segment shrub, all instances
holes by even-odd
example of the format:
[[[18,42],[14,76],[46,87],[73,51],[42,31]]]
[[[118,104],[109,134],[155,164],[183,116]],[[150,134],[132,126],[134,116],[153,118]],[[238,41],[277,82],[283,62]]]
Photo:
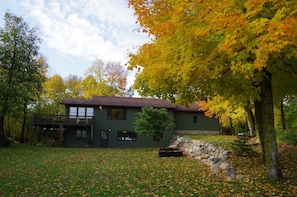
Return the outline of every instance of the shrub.
[[[287,131],[283,131],[279,132],[279,139],[281,142],[290,144],[294,146],[296,146],[297,144],[297,132],[292,130],[285,130]]]

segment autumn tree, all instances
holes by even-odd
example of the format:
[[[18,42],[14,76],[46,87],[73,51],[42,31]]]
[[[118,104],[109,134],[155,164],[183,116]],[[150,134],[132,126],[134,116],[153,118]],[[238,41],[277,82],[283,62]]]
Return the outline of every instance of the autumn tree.
[[[38,62],[38,57],[39,47],[38,45],[41,41],[38,30],[37,28],[30,28],[23,18],[13,15],[12,13],[6,12],[4,18],[5,23],[4,28],[0,28],[0,107],[0,146],[6,145],[4,133],[4,119],[9,115],[11,115],[17,111],[24,111],[30,103],[36,99],[41,91],[42,87],[42,70],[40,65]]]
[[[46,114],[52,114],[59,115],[64,114],[64,111],[65,107],[59,103],[63,100],[62,99],[66,96],[66,86],[63,79],[60,75],[56,74],[46,80],[43,84],[44,91],[41,98],[42,100],[40,103],[39,110],[40,108],[42,112]]]
[[[66,93],[67,97],[78,98],[82,96],[82,91],[79,89],[79,85],[82,80],[82,78],[77,76],[78,75],[71,75],[67,77],[64,81],[64,82],[66,86]]]
[[[287,79],[296,78],[296,67],[294,63],[297,56],[296,46],[297,42],[296,20],[297,1],[272,0],[251,0],[193,1],[161,0],[157,1],[137,0],[129,0],[129,5],[133,7],[142,31],[147,32],[154,37],[152,41],[140,47],[136,54],[130,54],[130,68],[140,68],[141,72],[137,76],[135,86],[142,95],[154,95],[176,101],[191,102],[210,98],[211,99],[218,95],[226,99],[234,95],[242,104],[248,104],[251,100],[254,105],[264,161],[270,180],[277,180],[281,178],[282,174],[279,162],[274,124],[273,103],[273,96],[272,92],[274,79]]]
[[[89,75],[80,82],[78,86],[82,93],[82,97],[87,98],[92,98],[92,96],[97,95],[106,95],[107,92],[104,90],[107,89],[106,84],[103,82],[97,82],[95,78],[93,76]]]
[[[127,81],[127,73],[122,65],[118,62],[112,62],[104,63],[101,59],[97,59],[92,65],[85,73],[86,79],[82,80],[79,86],[81,90],[84,98],[89,98],[95,95],[122,96],[125,92]]]

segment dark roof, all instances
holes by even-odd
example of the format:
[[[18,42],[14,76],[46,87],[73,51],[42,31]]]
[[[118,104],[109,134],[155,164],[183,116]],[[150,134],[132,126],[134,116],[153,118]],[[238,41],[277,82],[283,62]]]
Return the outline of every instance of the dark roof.
[[[196,104],[191,104],[187,107],[179,105],[175,105],[170,102],[167,100],[151,98],[144,98],[124,97],[102,96],[94,96],[90,99],[72,98],[64,98],[61,102],[61,104],[69,105],[86,106],[105,106],[126,107],[154,107],[161,108],[174,109],[177,111],[196,111],[194,112],[200,111],[200,107]]]
[[[94,103],[93,105],[90,99],[76,98],[65,98],[59,103],[66,105],[78,105],[91,106],[95,105]]]
[[[188,106],[176,105],[175,110],[178,111],[186,111],[193,112],[202,111],[200,106],[198,104],[194,103],[190,104]]]

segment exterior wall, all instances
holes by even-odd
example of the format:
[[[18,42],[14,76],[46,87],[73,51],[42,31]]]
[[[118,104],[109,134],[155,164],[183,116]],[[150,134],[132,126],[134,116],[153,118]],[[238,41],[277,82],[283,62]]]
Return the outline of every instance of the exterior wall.
[[[88,147],[90,146],[90,142],[91,136],[90,128],[83,127],[79,127],[71,126],[73,127],[69,127],[64,133],[64,145],[67,147]],[[87,130],[87,138],[77,138],[76,135],[76,130]]]
[[[101,109],[98,107],[94,107],[94,117],[93,140],[92,147],[102,147],[103,145],[101,139],[101,132],[102,130],[106,131],[111,130],[108,135],[107,147],[138,147],[136,148],[144,147],[158,147],[158,142],[154,141],[152,136],[146,136],[142,134],[137,134],[137,138],[136,141],[118,141],[118,131],[133,131],[135,118],[139,115],[136,113],[141,112],[141,108],[126,108],[126,120],[112,120],[108,119],[108,109],[113,107],[102,107]],[[72,126],[67,128],[64,134],[64,145],[68,147],[91,147],[91,127],[82,127]],[[163,147],[168,146],[172,138],[173,130],[169,131],[165,131],[163,134],[163,138],[160,143],[159,146]],[[76,137],[76,130],[88,130],[87,138],[82,139]],[[173,111],[168,112],[173,116]],[[66,110],[69,112],[69,109]]]
[[[117,136],[118,131],[122,131],[124,130],[129,131],[133,131],[135,118],[139,115],[136,113],[141,112],[141,108],[127,108],[126,115],[126,120],[107,120],[107,112],[108,108],[113,108],[111,107],[102,107],[102,109],[96,108],[95,111],[95,115],[94,138],[93,145],[96,147],[101,147],[100,140],[100,130],[106,130],[111,129],[108,136],[108,147],[157,147],[157,142],[153,141],[153,136],[146,136],[142,134],[137,134],[137,141],[118,141]],[[168,146],[172,138],[173,131],[166,131],[163,135],[163,139],[160,143],[160,147]],[[170,114],[173,115],[173,113],[171,110]]]
[[[175,133],[184,134],[201,134],[214,135],[219,134],[220,130],[220,125],[218,119],[214,118],[209,118],[204,115],[204,113],[200,112],[184,112],[176,111],[174,115],[176,127],[175,128]],[[197,121],[195,124],[193,121],[195,115],[197,117]]]
[[[154,141],[152,136],[146,136],[142,134],[137,134],[137,141],[122,141],[118,140],[118,131],[133,131],[134,126],[134,122],[138,115],[137,113],[141,112],[141,108],[135,108],[131,107],[126,109],[126,120],[114,120],[108,119],[108,110],[114,107],[94,107],[94,117],[93,138],[93,142],[91,145],[91,138],[92,128],[88,126],[89,127],[82,127],[72,126],[68,127],[64,133],[64,145],[68,147],[103,147],[103,144],[101,140],[101,132],[102,130],[106,131],[111,130],[108,134],[107,147],[128,147],[142,148],[149,147],[157,147],[158,143]],[[220,128],[218,119],[205,117],[202,112],[184,112],[178,111],[168,110],[170,114],[175,120],[175,126],[174,130],[168,131],[163,132],[163,139],[158,146],[165,147],[169,145],[172,138],[173,133],[186,134],[205,134],[212,135],[219,134]],[[87,138],[82,139],[76,137],[76,130],[87,130]],[[197,116],[197,123],[193,123],[193,116]],[[67,109],[67,114],[69,113],[69,109]]]

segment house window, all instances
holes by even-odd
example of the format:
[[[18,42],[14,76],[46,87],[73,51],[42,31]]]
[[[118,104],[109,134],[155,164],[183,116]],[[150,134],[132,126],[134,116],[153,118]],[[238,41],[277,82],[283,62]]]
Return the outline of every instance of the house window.
[[[78,107],[78,117],[81,118],[85,117],[86,116],[85,111],[86,110],[85,107]]]
[[[86,114],[87,118],[92,118],[90,117],[94,116],[94,108],[88,107],[86,109]]]
[[[193,123],[197,123],[197,116],[193,116]]]
[[[69,118],[76,118],[77,116],[77,107],[70,107],[69,114]]]
[[[126,111],[125,109],[115,108],[110,108],[112,109],[108,109],[107,114],[107,119],[110,120],[126,120]]]
[[[117,136],[118,141],[136,141],[137,139],[137,135],[136,133],[132,131],[128,131],[124,130],[125,131],[118,131]]]
[[[92,118],[90,117],[94,116],[94,108],[90,107],[70,107],[69,110],[69,118]]]
[[[85,130],[76,130],[76,138],[82,139],[86,139],[87,137],[87,131]]]

